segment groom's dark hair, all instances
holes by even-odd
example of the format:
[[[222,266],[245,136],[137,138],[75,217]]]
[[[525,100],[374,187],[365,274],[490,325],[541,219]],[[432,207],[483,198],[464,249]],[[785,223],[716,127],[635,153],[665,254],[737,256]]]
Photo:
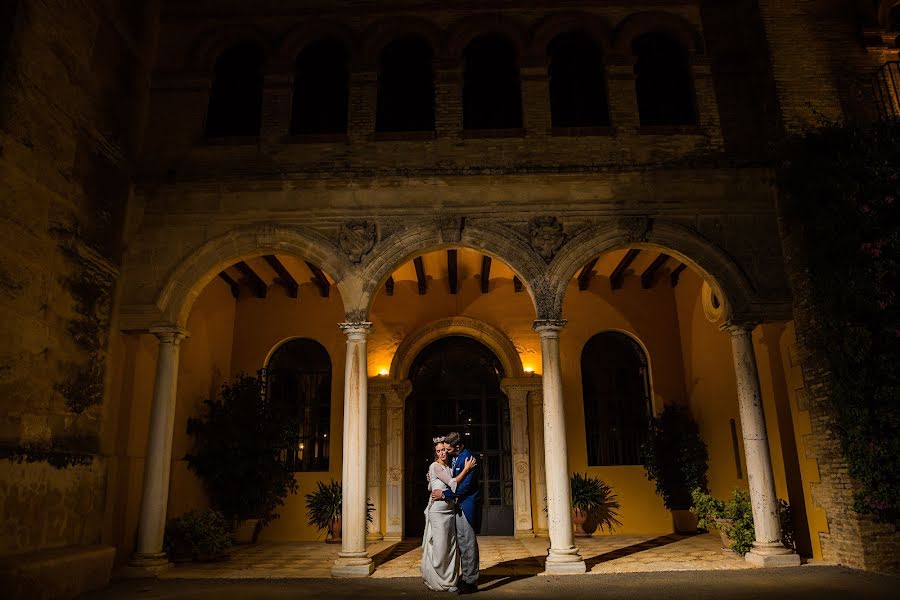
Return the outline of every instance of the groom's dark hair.
[[[457,447],[463,444],[461,435],[457,432],[449,432],[445,437],[445,442],[453,447]]]

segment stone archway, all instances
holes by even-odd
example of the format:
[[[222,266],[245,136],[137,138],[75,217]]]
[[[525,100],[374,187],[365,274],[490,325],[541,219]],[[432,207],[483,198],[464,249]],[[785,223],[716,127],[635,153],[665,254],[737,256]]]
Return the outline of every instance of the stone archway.
[[[529,403],[540,405],[542,382],[541,376],[526,374],[513,344],[503,332],[489,324],[467,317],[454,317],[433,322],[410,335],[398,347],[391,365],[390,376],[370,378],[369,387],[374,412],[380,420],[380,411],[384,411],[384,437],[370,435],[370,464],[380,462],[380,452],[385,453],[385,539],[398,540],[403,537],[405,517],[404,483],[409,466],[404,461],[404,436],[407,426],[404,412],[406,401],[412,390],[409,374],[410,368],[419,352],[433,342],[449,336],[464,336],[479,342],[494,354],[502,366],[505,376],[499,384],[509,403],[509,436],[512,473],[514,525],[514,532],[517,537],[534,537],[532,513],[531,478],[535,478],[539,483],[539,490],[544,479],[542,463],[531,465],[529,442]],[[369,491],[380,493],[380,473],[369,472]],[[377,428],[377,424],[370,421],[370,432]],[[536,451],[542,457],[543,450],[540,444]]]
[[[671,222],[657,221],[643,216],[618,220],[582,230],[562,247],[550,266],[549,281],[553,282],[548,304],[551,314],[562,315],[562,307],[569,282],[586,261],[608,251],[625,247],[650,247],[662,249],[699,271],[717,290],[725,301],[723,321],[728,322],[735,319],[744,320],[753,316],[755,294],[752,284],[737,263],[722,250],[686,227]]]
[[[241,259],[268,253],[281,253],[296,256],[316,264],[334,279],[346,306],[345,284],[353,268],[336,246],[319,233],[304,228],[259,224],[235,229],[221,236],[208,241],[182,259],[163,282],[155,300],[155,307],[159,312],[158,320],[184,327],[194,302],[205,286],[224,268]]]

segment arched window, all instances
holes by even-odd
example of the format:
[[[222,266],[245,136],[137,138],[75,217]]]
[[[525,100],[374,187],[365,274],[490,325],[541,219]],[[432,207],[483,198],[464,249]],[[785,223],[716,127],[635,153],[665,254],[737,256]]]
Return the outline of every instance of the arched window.
[[[290,134],[312,134],[345,133],[347,129],[348,97],[349,91],[349,54],[344,44],[337,40],[329,38],[312,43],[303,50],[297,58],[294,82],[291,125]]]
[[[276,348],[265,370],[269,395],[274,405],[285,414],[297,419],[300,425],[301,435],[299,447],[282,449],[282,457],[296,471],[329,471],[330,448],[331,378],[331,362],[327,351],[318,342],[308,339],[293,339]]]
[[[655,32],[642,35],[633,42],[632,47],[635,58],[635,84],[641,125],[691,125],[697,123],[693,83],[687,51],[683,46],[665,34]]]
[[[498,35],[483,35],[470,42],[465,51],[464,82],[463,97],[464,129],[498,129],[522,127],[522,103],[516,50],[508,40]]]
[[[397,131],[430,131],[434,129],[434,89],[432,69],[432,50],[428,41],[416,36],[409,36],[394,41],[387,45],[381,53],[378,86],[376,130],[388,132]]]
[[[609,114],[603,63],[600,49],[588,35],[581,33],[564,33],[559,35],[549,44],[548,51],[550,58],[549,71],[552,127],[584,127],[609,125]]]
[[[581,367],[588,462],[588,466],[629,465],[640,464],[640,446],[647,432],[649,419],[652,413],[650,395],[650,383],[646,356],[637,342],[626,334],[615,332],[604,332],[594,336],[586,343],[581,356]]]
[[[227,49],[219,57],[215,66],[206,119],[206,136],[211,137],[238,136],[254,136],[259,134],[261,115],[264,55],[262,49],[254,42],[242,42]]]

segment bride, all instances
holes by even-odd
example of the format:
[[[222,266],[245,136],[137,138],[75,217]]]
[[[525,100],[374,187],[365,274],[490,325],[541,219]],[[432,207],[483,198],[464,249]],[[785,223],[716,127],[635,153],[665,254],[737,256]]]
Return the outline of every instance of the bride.
[[[421,564],[421,572],[426,586],[435,591],[457,592],[456,584],[460,574],[460,561],[457,543],[455,516],[458,509],[455,500],[432,500],[429,494],[429,502],[425,510],[425,527],[423,539],[423,554]],[[476,461],[474,457],[467,459],[460,474],[453,478],[450,465],[451,447],[442,436],[433,439],[436,460],[430,465],[428,473],[429,491],[449,489],[455,491],[457,485],[475,465]]]

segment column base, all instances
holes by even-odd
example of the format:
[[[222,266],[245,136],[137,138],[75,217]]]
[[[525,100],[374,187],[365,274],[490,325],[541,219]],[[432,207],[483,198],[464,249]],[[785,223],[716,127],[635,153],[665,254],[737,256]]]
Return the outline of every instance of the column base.
[[[515,530],[514,537],[518,539],[527,539],[536,537],[535,532],[531,529],[525,529],[521,530]]]
[[[156,577],[163,572],[173,567],[173,563],[171,563],[165,553],[141,554],[135,553],[126,566],[118,570],[117,574],[123,577],[130,578],[139,578]]]
[[[331,571],[332,577],[344,578],[357,577],[366,577],[372,574],[375,569],[372,559],[363,553],[361,556],[340,556],[336,559]]]
[[[754,546],[745,556],[746,562],[758,567],[793,567],[802,565],[800,556],[791,550],[779,544],[770,546],[766,545]]]
[[[545,565],[545,572],[552,575],[573,574],[581,574],[587,571],[586,565],[582,556],[578,553],[578,549],[573,547],[570,551],[558,551],[551,548],[548,553]]]
[[[381,541],[386,538],[379,532],[373,532],[367,534],[366,539],[367,542],[377,542]]]

